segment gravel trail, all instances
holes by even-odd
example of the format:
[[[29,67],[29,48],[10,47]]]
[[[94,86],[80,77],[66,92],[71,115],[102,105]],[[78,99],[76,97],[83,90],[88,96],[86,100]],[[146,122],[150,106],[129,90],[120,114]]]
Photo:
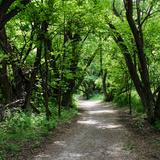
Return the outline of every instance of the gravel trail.
[[[112,103],[104,103],[97,101],[80,101],[79,104],[80,109],[83,110],[79,119],[70,127],[57,137],[52,143],[47,146],[43,152],[34,156],[33,160],[142,160],[138,155],[134,149],[134,141],[130,137],[130,133],[120,121],[119,119],[118,112],[112,105]]]

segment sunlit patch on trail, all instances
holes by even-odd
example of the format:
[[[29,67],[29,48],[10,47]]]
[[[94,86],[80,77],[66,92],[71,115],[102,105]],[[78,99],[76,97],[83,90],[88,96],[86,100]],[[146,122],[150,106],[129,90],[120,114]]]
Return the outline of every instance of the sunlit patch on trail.
[[[40,154],[34,157],[37,158],[34,160],[39,160],[43,158],[51,158],[51,155],[45,154]]]
[[[87,120],[78,120],[77,122],[78,124],[91,125],[95,125],[93,126],[99,129],[117,129],[122,128],[124,127],[120,124],[116,124],[112,123],[109,124],[101,122],[91,119]]]
[[[96,110],[94,111],[89,111],[86,113],[91,114],[104,114],[109,113],[113,114],[117,112],[117,110]]]
[[[54,144],[62,146],[65,146],[66,145],[65,141],[55,141]]]
[[[100,101],[93,101],[95,102],[91,101],[80,101],[80,106],[79,104],[80,108],[84,108],[86,109],[89,108],[87,109],[100,105]]]
[[[97,126],[97,128],[102,129],[114,129],[121,128],[123,126],[119,124],[101,124]]]
[[[55,160],[67,160],[65,159],[69,160],[67,159],[72,160],[80,160],[78,159],[86,156],[85,152],[84,154],[76,153],[62,152],[64,153],[60,154],[60,157]]]
[[[77,122],[77,123],[82,124],[90,124],[88,125],[98,124],[98,121],[92,120],[80,120],[78,121]]]

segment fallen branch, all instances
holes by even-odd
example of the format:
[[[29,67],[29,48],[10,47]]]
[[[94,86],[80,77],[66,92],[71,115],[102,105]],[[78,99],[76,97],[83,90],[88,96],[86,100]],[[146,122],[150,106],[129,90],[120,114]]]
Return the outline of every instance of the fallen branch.
[[[15,108],[17,106],[18,107],[22,106],[24,103],[24,99],[19,99],[17,100],[12,102],[5,105],[4,106],[5,110],[6,108],[10,108],[14,106]]]

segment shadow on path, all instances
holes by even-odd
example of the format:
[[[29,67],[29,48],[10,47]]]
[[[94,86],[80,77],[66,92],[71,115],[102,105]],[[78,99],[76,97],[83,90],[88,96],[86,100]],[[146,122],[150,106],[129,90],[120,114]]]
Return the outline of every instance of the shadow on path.
[[[118,111],[114,108],[112,103],[104,103],[97,101],[79,101],[79,107],[82,112],[80,118],[66,131],[58,136],[52,143],[47,146],[43,153],[37,154],[39,155],[34,156],[33,160],[138,160],[138,156],[134,151],[133,142],[129,139],[130,133],[119,120]]]

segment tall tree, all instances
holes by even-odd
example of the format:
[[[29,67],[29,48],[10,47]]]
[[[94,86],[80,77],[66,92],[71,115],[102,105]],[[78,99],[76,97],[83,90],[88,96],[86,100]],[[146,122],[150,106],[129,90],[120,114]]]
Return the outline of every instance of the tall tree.
[[[154,96],[155,96],[152,92],[150,80],[149,72],[146,53],[145,52],[145,47],[143,31],[143,25],[147,20],[150,16],[152,11],[153,6],[152,2],[148,9],[148,11],[145,16],[142,13],[142,9],[140,8],[140,4],[146,2],[128,0],[124,0],[124,5],[126,13],[126,18],[130,29],[130,33],[132,34],[134,42],[132,40],[132,45],[134,45],[134,51],[132,52],[136,53],[136,59],[138,62],[138,71],[136,65],[132,56],[131,49],[130,51],[129,46],[127,46],[123,36],[121,34],[116,28],[114,25],[109,22],[108,23],[111,29],[113,30],[114,34],[113,36],[115,41],[119,46],[121,49],[125,59],[129,72],[134,84],[137,91],[141,99],[143,105],[146,110],[149,122],[154,124],[155,120],[156,120],[160,118],[157,113],[158,113],[157,109],[155,108],[159,108],[156,101],[159,101],[159,98],[155,98]],[[114,5],[113,7],[114,11],[113,9],[115,15],[121,18],[121,16],[116,9]]]

